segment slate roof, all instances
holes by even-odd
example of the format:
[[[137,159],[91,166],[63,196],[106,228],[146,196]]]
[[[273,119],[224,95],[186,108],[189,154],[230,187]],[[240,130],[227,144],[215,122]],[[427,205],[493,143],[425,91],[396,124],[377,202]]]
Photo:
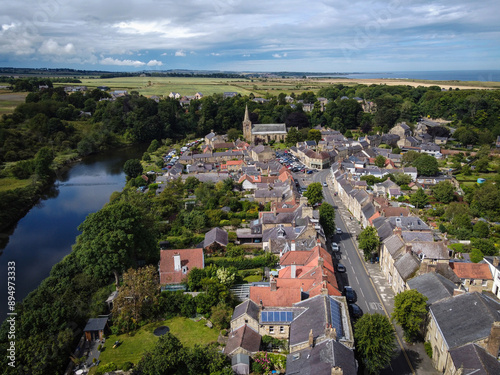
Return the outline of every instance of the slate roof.
[[[382,241],[386,240],[389,237],[393,234],[393,229],[389,221],[384,217],[380,217],[375,219],[372,221],[373,226],[377,229],[377,233],[381,240]]]
[[[222,246],[227,246],[228,244],[228,234],[225,230],[218,227],[215,227],[205,234],[204,244],[204,248],[205,247],[209,246],[215,242],[219,243]]]
[[[95,331],[99,331],[104,330],[108,320],[108,318],[90,318],[87,323],[84,329],[84,332]]]
[[[312,348],[307,348],[287,355],[286,375],[293,375],[297,374],[304,375],[331,375],[331,371],[332,367],[341,367],[344,375],[357,374],[357,363],[354,357],[353,351],[335,340],[329,339],[318,344]]]
[[[245,325],[229,333],[229,338],[225,348],[224,349],[224,354],[229,355],[233,352],[240,347],[252,353],[258,352],[260,348],[261,336],[257,332],[247,325]]]
[[[409,279],[420,267],[419,261],[414,257],[412,253],[405,253],[405,254],[395,261],[394,266],[398,271],[401,277],[405,281]]]
[[[316,296],[294,304],[295,307],[302,307],[307,309],[291,323],[290,331],[289,344],[293,346],[301,343],[308,342],[309,334],[312,328],[314,340],[316,340],[320,337],[324,337],[326,324],[332,324],[330,310],[330,300],[332,300],[334,304],[340,304],[335,299],[329,296],[321,295]],[[344,324],[348,324],[337,314],[342,314],[342,310],[333,312],[342,322],[344,334],[347,334]],[[337,331],[337,340],[342,337],[341,333]]]
[[[433,241],[434,238],[432,233],[430,232],[424,232],[406,231],[402,231],[401,235],[402,235],[403,240],[406,242],[415,242],[420,241],[429,242]]]
[[[412,248],[412,252],[418,255],[425,255],[426,258],[437,259],[450,259],[449,250],[446,245],[442,242],[425,242],[414,242],[411,244]]]
[[[231,320],[234,320],[246,313],[252,318],[256,320],[257,322],[259,319],[259,307],[252,300],[248,299],[243,302],[235,307]]]
[[[436,302],[430,306],[430,311],[438,325],[444,337],[449,350],[463,345],[481,340],[489,336],[491,328],[493,322],[500,320],[500,304],[492,299],[480,293],[474,292],[455,296]]]
[[[252,134],[256,134],[256,135],[260,134],[277,133],[282,134],[286,134],[287,132],[286,128],[286,124],[256,124],[252,125]]]
[[[393,257],[397,252],[397,251],[401,249],[405,244],[404,243],[400,238],[400,237],[394,234],[384,240],[383,243],[386,248]]]
[[[433,272],[429,272],[416,277],[411,279],[407,282],[410,288],[411,289],[415,289],[422,294],[428,298],[427,304],[429,305],[434,303],[445,298],[453,296],[453,292],[456,286],[453,282],[447,279],[443,276],[439,274]]]
[[[402,228],[404,230],[430,230],[429,226],[419,218],[414,216],[401,217],[389,217],[388,219],[391,224],[393,228],[397,226]]]
[[[476,344],[468,344],[450,351],[450,355],[456,369],[462,368],[462,375],[491,375],[500,374],[500,362],[483,348]]]

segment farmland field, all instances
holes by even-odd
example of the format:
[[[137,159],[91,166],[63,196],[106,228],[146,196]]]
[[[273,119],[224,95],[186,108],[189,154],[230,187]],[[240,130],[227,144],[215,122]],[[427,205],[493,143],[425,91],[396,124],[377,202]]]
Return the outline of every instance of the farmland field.
[[[16,107],[18,105],[25,102],[25,98],[28,93],[24,92],[12,92],[9,90],[0,90],[0,115],[12,113]]]

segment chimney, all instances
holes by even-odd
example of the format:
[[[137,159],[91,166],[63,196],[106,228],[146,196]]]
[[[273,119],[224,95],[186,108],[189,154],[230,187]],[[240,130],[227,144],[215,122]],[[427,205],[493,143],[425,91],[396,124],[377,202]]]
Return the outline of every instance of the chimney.
[[[465,294],[465,290],[463,290],[459,288],[455,289],[454,288],[453,295],[454,296]]]
[[[328,296],[328,292],[327,285],[326,281],[323,281],[322,283],[322,287],[320,293],[322,295]]]
[[[486,342],[487,342],[487,348],[486,348],[489,353],[490,354],[496,358],[497,358],[499,353],[500,347],[500,321],[494,321],[491,328],[490,334]]]
[[[294,278],[292,279],[296,278],[296,265],[294,262],[291,266],[291,278]]]
[[[324,272],[322,275],[322,281],[325,282],[327,281],[327,276]]]
[[[393,234],[398,235],[400,238],[402,234],[402,228],[398,226],[396,226],[393,230]]]
[[[494,257],[493,260],[493,265],[494,267],[498,267],[499,265],[499,259],[498,257]]]
[[[331,375],[343,375],[343,369],[340,367],[332,367],[331,370]]]
[[[309,333],[309,337],[308,342],[310,348],[311,346],[311,349],[314,345],[314,340],[312,328]]]
[[[270,282],[270,290],[272,291],[276,291],[277,289],[277,282],[273,277]]]
[[[327,324],[327,326],[325,330],[325,335],[327,339],[331,339],[336,340],[337,338],[337,333],[336,328],[334,328],[330,325],[332,324]]]
[[[294,240],[292,240],[291,243],[291,251],[295,251],[296,249],[296,244]]]
[[[410,253],[411,255],[412,249],[412,245],[406,245],[405,247],[406,253]]]
[[[174,271],[181,271],[181,260],[180,255],[179,253],[175,253],[173,257],[174,259]]]
[[[324,259],[321,257],[319,257],[318,260],[318,267],[323,267],[324,265]]]

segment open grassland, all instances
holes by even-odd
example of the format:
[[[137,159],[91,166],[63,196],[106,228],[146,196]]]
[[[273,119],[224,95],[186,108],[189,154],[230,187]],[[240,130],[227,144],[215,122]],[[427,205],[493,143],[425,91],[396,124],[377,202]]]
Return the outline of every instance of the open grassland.
[[[0,115],[12,113],[17,106],[18,105],[25,102],[25,99],[28,93],[24,92],[13,92],[9,90],[0,90]]]
[[[194,347],[195,344],[205,345],[217,341],[219,331],[215,329],[209,329],[204,323],[207,321],[203,320],[198,322],[182,317],[176,317],[162,322],[157,322],[146,325],[132,334],[112,335],[107,338],[102,352],[99,358],[102,365],[113,361],[119,368],[126,362],[130,362],[137,364],[142,357],[144,352],[152,350],[159,339],[153,333],[156,328],[165,325],[169,327],[172,334],[178,338],[185,347]],[[120,345],[113,349],[113,345],[115,341],[120,341]]]
[[[0,181],[0,192],[17,189],[18,188],[22,188],[28,186],[31,182],[31,180],[29,179],[20,180],[15,178],[1,178]]]

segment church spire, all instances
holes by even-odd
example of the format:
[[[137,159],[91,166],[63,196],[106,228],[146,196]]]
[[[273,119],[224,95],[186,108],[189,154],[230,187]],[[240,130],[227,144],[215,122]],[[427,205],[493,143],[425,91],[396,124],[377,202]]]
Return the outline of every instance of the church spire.
[[[247,121],[249,122],[250,121],[249,116],[248,108],[248,104],[246,104],[244,119],[245,123]]]

